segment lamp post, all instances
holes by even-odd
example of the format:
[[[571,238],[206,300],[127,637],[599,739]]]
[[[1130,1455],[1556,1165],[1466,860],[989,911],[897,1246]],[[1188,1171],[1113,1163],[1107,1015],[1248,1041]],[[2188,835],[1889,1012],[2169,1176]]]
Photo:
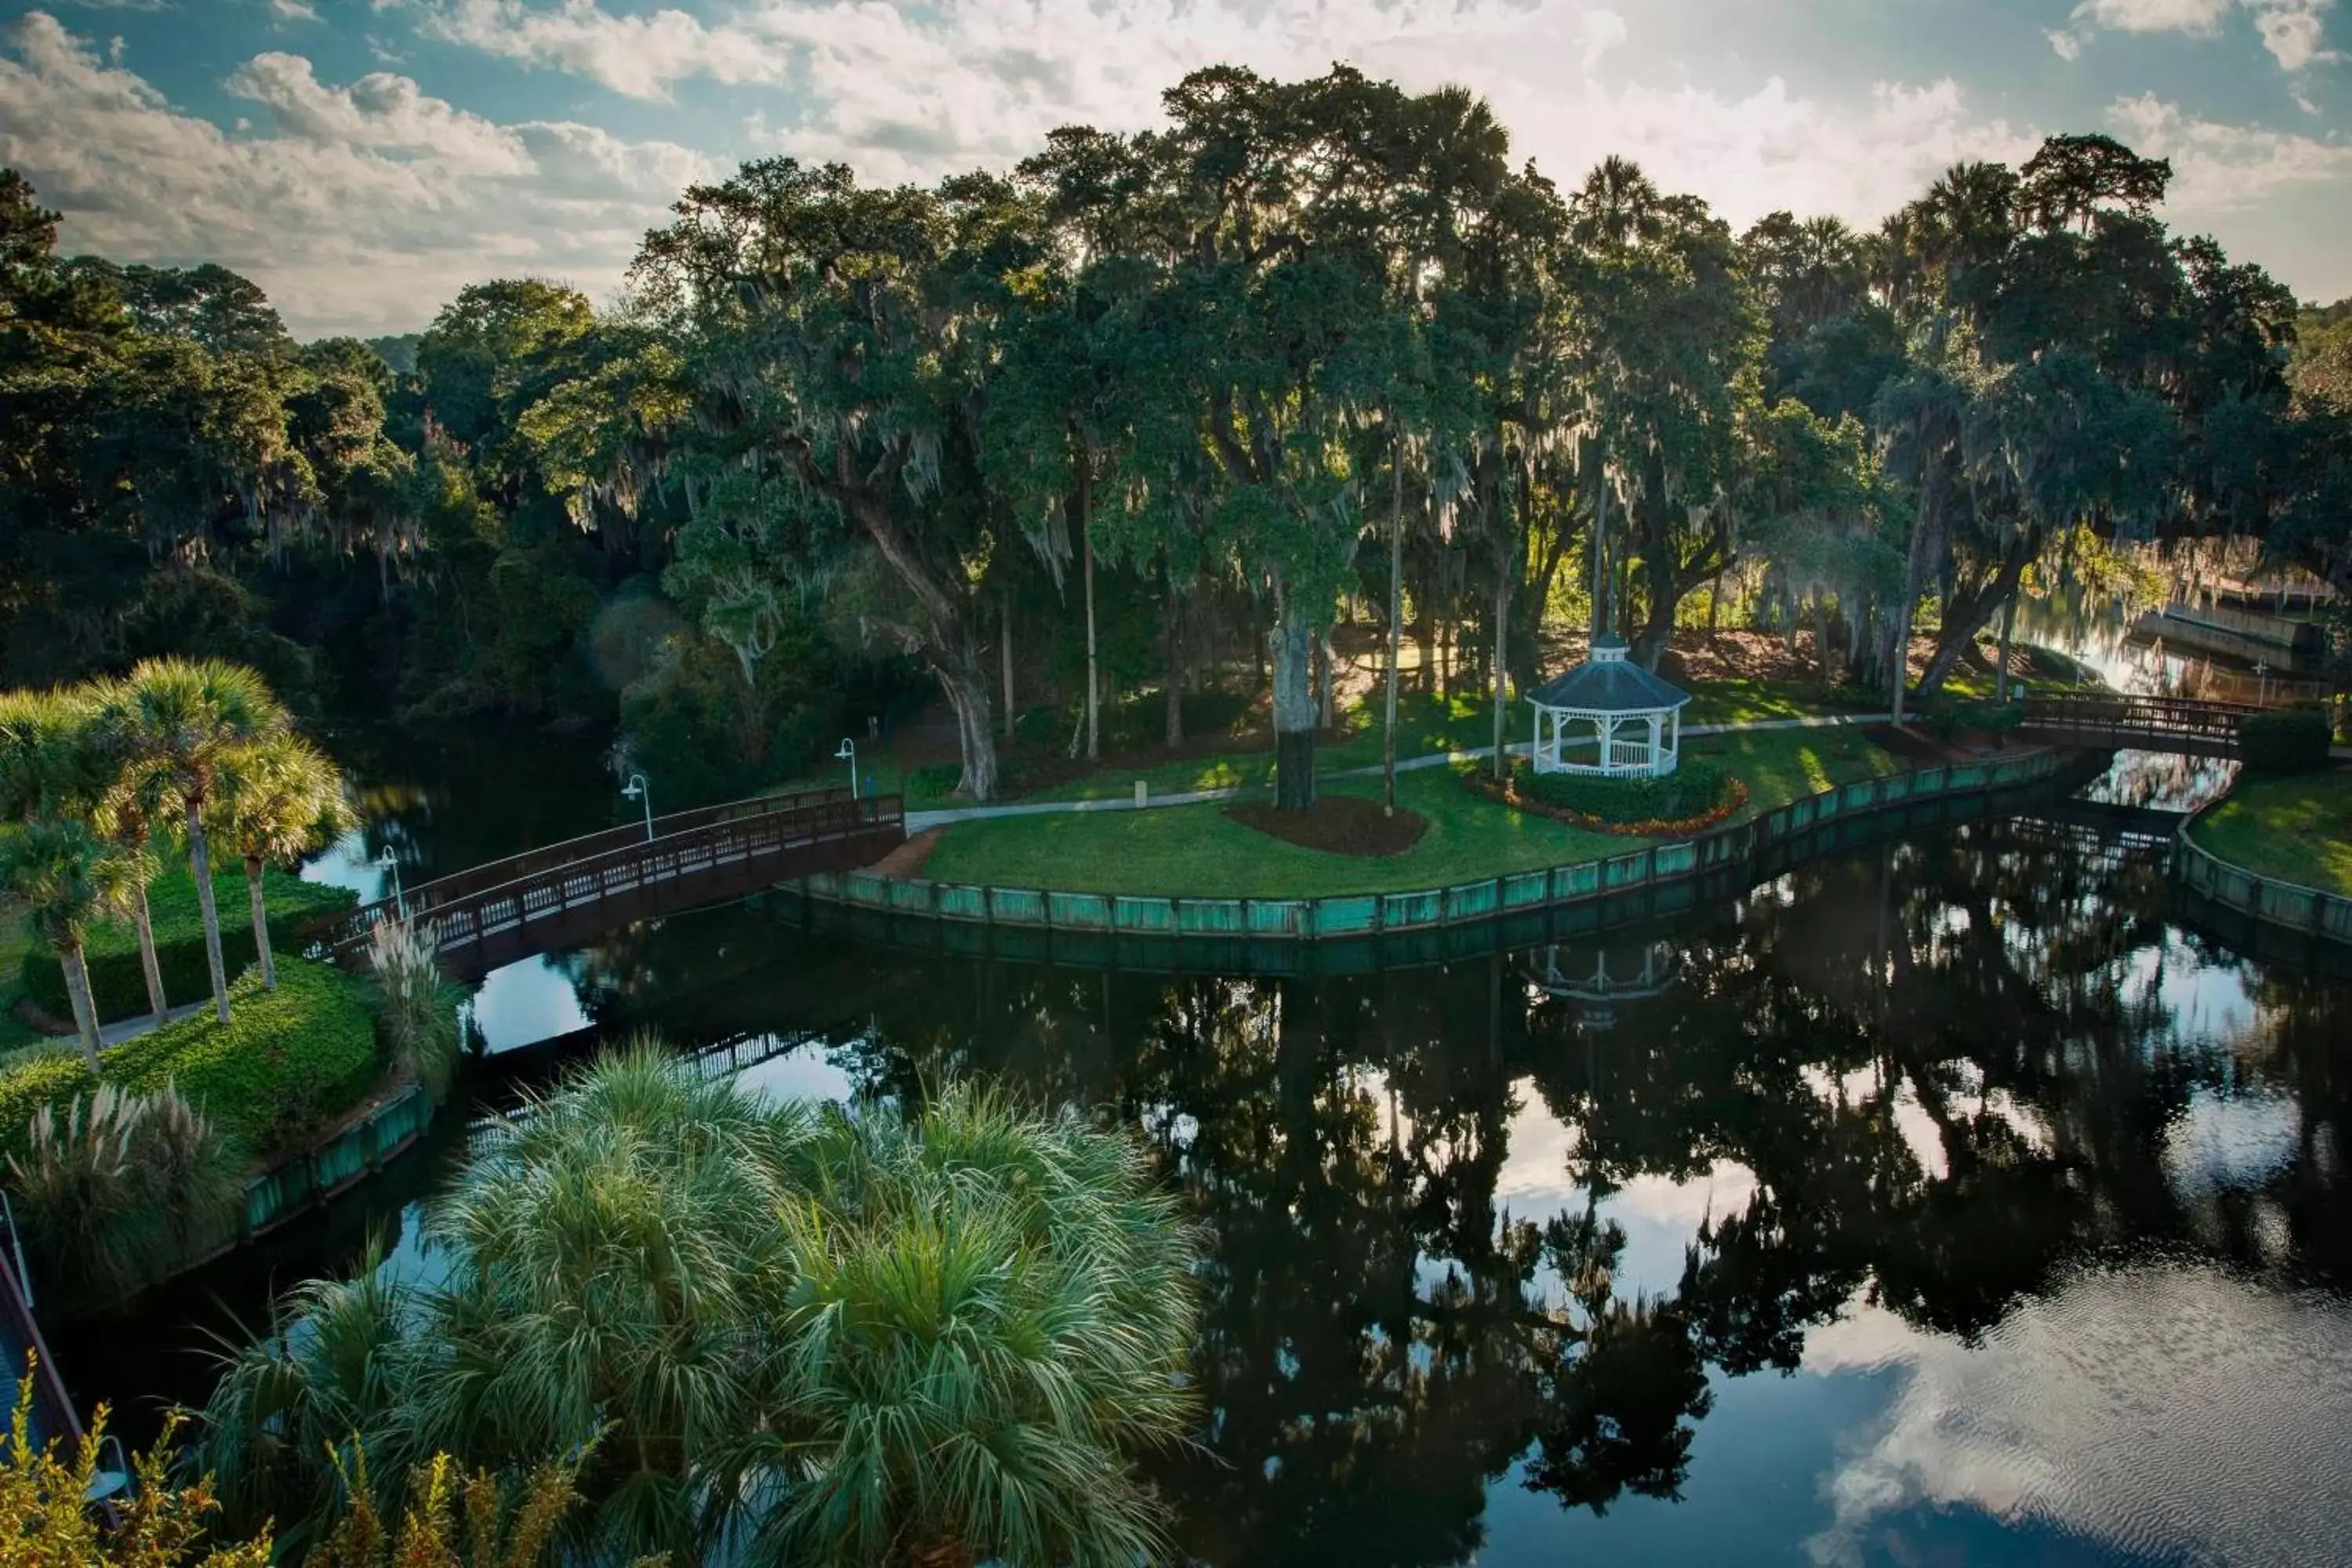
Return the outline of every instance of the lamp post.
[[[646,840],[651,843],[655,837],[650,804],[650,792],[643,774],[633,773],[621,793],[624,798],[643,801]]]
[[[392,895],[399,919],[405,922],[407,916],[400,879],[398,860],[392,847],[387,844],[381,851],[374,864],[385,873],[392,889]]]
[[[858,798],[858,781],[856,748],[853,739],[844,737],[834,759],[846,762],[849,765],[851,795],[853,800]]]
[[[2260,683],[2258,701],[2259,706],[2267,706],[2267,671],[2269,667],[2265,661],[2257,660],[2252,667]]]

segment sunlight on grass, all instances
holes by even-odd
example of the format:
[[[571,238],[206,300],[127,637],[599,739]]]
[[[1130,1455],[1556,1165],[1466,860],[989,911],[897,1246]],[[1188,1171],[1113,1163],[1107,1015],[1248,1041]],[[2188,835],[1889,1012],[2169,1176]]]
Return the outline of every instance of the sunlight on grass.
[[[2199,844],[2220,858],[2265,877],[2352,897],[2352,773],[2341,769],[2285,778],[2240,781],[2224,802],[2199,819],[2194,831]]]
[[[1411,851],[1381,859],[1358,858],[1288,845],[1233,822],[1216,804],[1131,812],[1061,814],[968,822],[946,829],[924,872],[940,880],[985,885],[1181,896],[1297,897],[1430,888],[1631,852],[1647,841],[1583,831],[1471,795],[1450,768],[1401,774],[1398,805],[1423,816],[1429,829]],[[1750,785],[1752,815],[1843,782],[1898,771],[1902,763],[1855,731],[1761,732],[1690,742],[1689,753],[1715,758]],[[1325,791],[1379,798],[1377,778],[1327,783]]]

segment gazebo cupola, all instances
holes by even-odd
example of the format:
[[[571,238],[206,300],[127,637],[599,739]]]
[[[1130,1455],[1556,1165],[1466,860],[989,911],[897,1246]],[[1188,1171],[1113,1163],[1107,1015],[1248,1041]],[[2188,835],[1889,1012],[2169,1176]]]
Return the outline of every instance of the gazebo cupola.
[[[1627,658],[1628,644],[1605,633],[1594,639],[1587,660],[1537,689],[1528,699],[1535,710],[1532,762],[1536,772],[1617,776],[1661,776],[1674,773],[1678,764],[1681,710],[1691,700],[1687,694]]]

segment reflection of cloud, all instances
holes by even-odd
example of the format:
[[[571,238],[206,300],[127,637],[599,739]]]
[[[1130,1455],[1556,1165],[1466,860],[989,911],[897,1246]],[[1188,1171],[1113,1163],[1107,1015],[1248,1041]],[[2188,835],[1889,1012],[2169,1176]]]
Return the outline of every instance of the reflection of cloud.
[[[2190,1203],[2221,1188],[2257,1186],[2294,1158],[2298,1146],[2301,1125],[2300,1106],[2292,1095],[2274,1089],[2224,1098],[2202,1088],[2193,1092],[2184,1111],[2167,1128],[2162,1150],[2163,1167],[2178,1195]]]
[[[2207,1271],[2143,1269],[2086,1277],[2016,1311],[1977,1349],[1919,1334],[1888,1312],[1867,1308],[1810,1336],[1806,1371],[1830,1373],[1907,1364],[1909,1376],[1879,1430],[1823,1481],[1834,1520],[1808,1544],[1816,1562],[1843,1564],[1902,1550],[1886,1535],[1906,1510],[1956,1508],[2041,1525],[2122,1552],[2158,1558],[2310,1565],[2352,1562],[2352,1312],[2342,1302],[2273,1294]]]

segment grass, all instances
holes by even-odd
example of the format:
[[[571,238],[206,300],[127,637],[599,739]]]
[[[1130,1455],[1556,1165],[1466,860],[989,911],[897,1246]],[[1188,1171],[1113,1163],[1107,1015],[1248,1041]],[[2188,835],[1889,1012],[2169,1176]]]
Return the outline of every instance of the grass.
[[[9,894],[0,890],[0,1054],[42,1045],[42,1033],[16,1017],[16,1007],[26,996],[21,975],[23,958],[34,941],[24,907]],[[0,825],[0,837],[13,830],[7,825]]]
[[[223,1026],[207,1008],[101,1051],[100,1080],[133,1089],[152,1090],[171,1082],[251,1156],[259,1157],[293,1144],[362,1100],[383,1074],[369,984],[327,964],[281,956],[277,991],[263,991],[257,971],[248,971],[231,986],[232,1020]],[[59,1103],[95,1086],[80,1057],[69,1046],[22,1051],[0,1071],[0,1141],[20,1137],[28,1117],[43,1104]]]
[[[1818,680],[1806,679],[1722,679],[1690,683],[1693,700],[1683,717],[1688,725],[1724,725],[1851,712],[1885,711],[1885,692],[1854,686],[1838,686],[1824,695]]]
[[[2220,858],[2262,876],[2352,898],[2352,772],[2338,768],[2323,772],[2273,778],[2240,780],[2224,801],[2198,819],[2194,830],[2198,844]]]
[[[1433,887],[1629,852],[1646,841],[1580,830],[1472,795],[1451,769],[1431,768],[1399,775],[1398,804],[1424,816],[1429,829],[1410,851],[1379,859],[1351,858],[1286,844],[1235,823],[1215,804],[1131,812],[1047,815],[961,823],[947,829],[927,862],[926,876],[972,884],[1181,896],[1307,897]],[[1900,771],[1901,762],[1852,731],[1832,730],[1727,735],[1690,741],[1687,754],[1713,758],[1749,785],[1751,815],[1851,780]],[[1378,798],[1380,780],[1334,780],[1326,790]]]

